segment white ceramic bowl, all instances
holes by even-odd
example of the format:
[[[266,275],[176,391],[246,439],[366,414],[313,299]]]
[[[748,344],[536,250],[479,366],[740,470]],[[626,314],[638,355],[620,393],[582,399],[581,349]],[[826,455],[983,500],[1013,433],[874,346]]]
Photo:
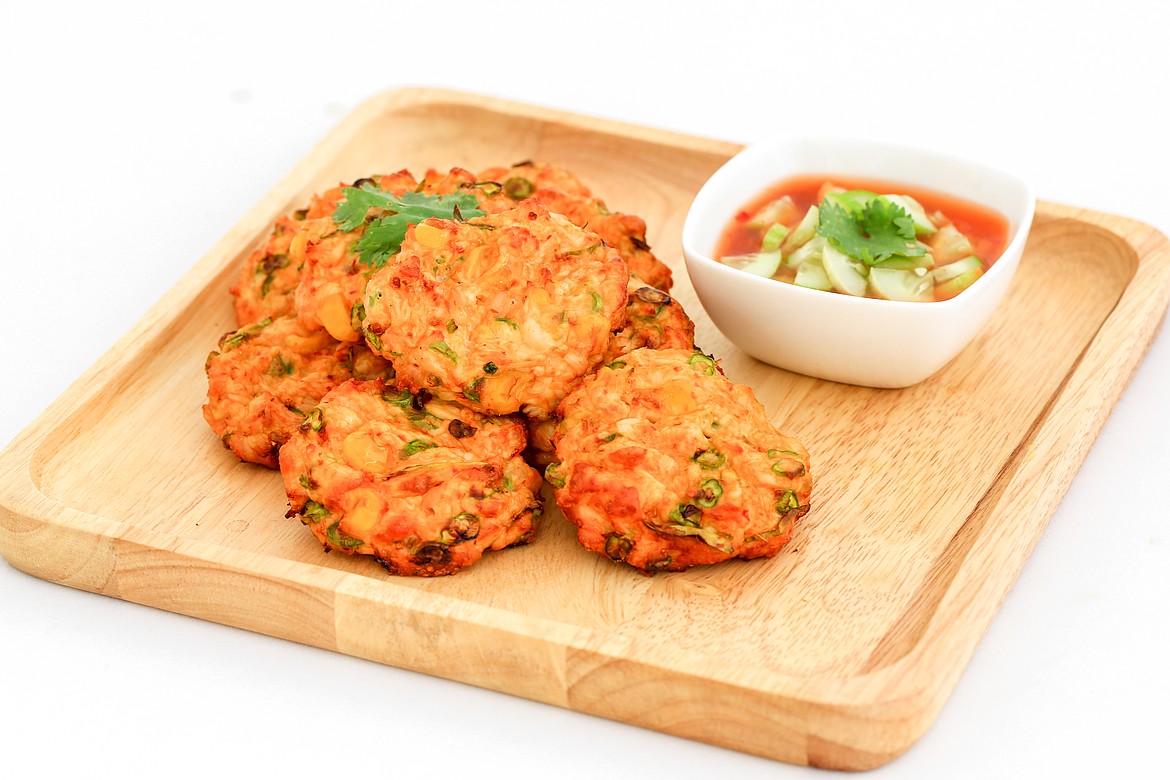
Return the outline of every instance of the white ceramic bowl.
[[[985,165],[942,154],[901,146],[856,140],[787,138],[754,144],[732,158],[712,176],[696,195],[684,224],[682,242],[687,269],[704,309],[727,338],[751,356],[779,367],[807,375],[855,385],[891,388],[910,386],[934,374],[958,354],[984,326],[1003,297],[1016,270],[1032,221],[1036,200],[1031,186],[1020,178]],[[721,232],[739,209],[766,188],[788,177],[817,174],[902,183],[953,195],[992,208],[1008,218],[1008,242],[1002,255],[972,286],[950,300],[935,302],[904,302],[872,299],[809,289],[740,271],[712,259]]]

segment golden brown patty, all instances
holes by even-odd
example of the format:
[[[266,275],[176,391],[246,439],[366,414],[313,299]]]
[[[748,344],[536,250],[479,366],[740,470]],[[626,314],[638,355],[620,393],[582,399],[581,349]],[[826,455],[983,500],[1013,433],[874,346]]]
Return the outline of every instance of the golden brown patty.
[[[624,261],[595,235],[580,229],[533,199],[512,210],[467,221],[428,219],[408,231],[400,252],[370,277],[366,290],[364,330],[369,345],[394,361],[399,386],[457,397],[465,404],[487,414],[507,414],[519,411],[548,417],[575,381],[603,359],[611,334],[624,320],[628,274]]]
[[[644,284],[668,292],[673,284],[670,268],[655,256],[646,240],[647,225],[643,219],[633,215],[610,211],[573,173],[556,166],[526,162],[508,168],[496,167],[479,172],[478,197],[481,206],[487,213],[498,213],[514,206],[517,201],[530,197],[540,201],[551,211],[562,215],[574,224],[596,234],[623,257],[632,275]]]
[[[299,260],[301,269],[294,297],[296,314],[306,327],[326,330],[339,341],[360,342],[360,310],[355,313],[355,306],[360,302],[367,278],[372,269],[363,264],[354,249],[369,225],[369,221],[349,231],[340,230],[331,213],[306,229],[303,244],[293,256]],[[419,184],[408,171],[403,170],[393,174],[360,181],[354,184],[372,183],[383,192],[399,195],[418,189]],[[371,209],[371,217],[376,216],[377,209]]]
[[[603,362],[608,363],[617,359],[624,353],[640,348],[665,349],[693,349],[695,326],[679,302],[663,291],[643,284],[632,277],[627,292],[625,320],[622,328],[613,334]]]
[[[625,320],[621,329],[613,334],[601,365],[619,361],[623,354],[638,348],[694,350],[694,324],[680,304],[664,292],[644,285],[631,278],[628,288]],[[543,468],[556,459],[552,439],[557,422],[555,417],[544,418],[528,417],[529,446],[526,455],[530,463]]]
[[[808,511],[811,488],[808,454],[800,442],[775,430],[750,388],[730,382],[709,356],[694,351],[638,349],[621,357],[621,367],[601,367],[562,402],[554,442],[559,462],[546,468],[546,479],[554,486],[556,501],[566,516],[578,529],[579,542],[590,550],[645,571],[680,570],[698,564],[774,555],[791,537],[794,522]]]
[[[484,552],[531,540],[540,510],[540,475],[519,457],[525,443],[524,426],[519,418],[487,417],[454,403],[385,386],[381,381],[348,382],[329,392],[281,450],[280,467],[292,515],[298,515],[327,549],[373,556],[394,574],[429,576],[451,574],[479,560]]]
[[[246,326],[221,338],[218,349],[209,355],[205,367],[208,378],[208,400],[202,409],[205,419],[227,448],[243,460],[273,468],[277,468],[277,450],[327,391],[351,377],[368,378],[394,376],[391,365],[364,345],[339,343],[324,332],[307,330],[291,316]]]
[[[584,199],[593,198],[593,193],[576,175],[567,169],[554,165],[525,161],[509,166],[495,166],[481,170],[475,180],[481,182],[498,184],[500,189],[484,187],[485,196],[480,203],[492,204],[494,195],[501,199],[497,203],[516,202],[535,196],[542,191],[549,191]],[[496,212],[507,209],[506,205],[497,205],[489,210]]]
[[[358,303],[370,269],[363,266],[353,249],[367,225],[341,232],[331,218],[347,187],[371,183],[384,191],[398,195],[415,190],[433,195],[466,192],[474,195],[486,213],[499,213],[515,208],[520,200],[535,196],[555,213],[560,213],[579,227],[589,228],[623,256],[633,274],[646,284],[668,291],[671,283],[671,270],[654,256],[645,241],[646,225],[639,217],[610,212],[573,173],[556,166],[524,163],[508,168],[494,166],[477,175],[457,167],[443,173],[431,168],[419,183],[408,170],[362,179],[350,185],[339,185],[313,197],[307,207],[277,220],[267,241],[247,257],[232,291],[239,326],[296,313],[308,327],[327,329],[339,341],[361,340],[347,314]]]
[[[319,219],[307,219],[300,227],[300,237],[294,240],[288,250],[290,265],[296,272],[282,270],[277,288],[291,281],[293,285],[290,306],[306,327],[326,330],[339,341],[356,342],[361,340],[360,321],[363,313],[359,306],[367,279],[374,269],[363,262],[356,248],[372,221],[390,213],[378,208],[370,209],[365,222],[349,230],[342,230],[333,219],[334,210],[345,198],[344,187],[337,187],[315,201],[329,204],[328,212],[318,208],[311,213]],[[397,196],[419,191],[429,195],[447,195],[463,191],[479,198],[484,191],[476,187],[477,178],[470,172],[461,168],[453,168],[443,174],[431,168],[420,183],[408,170],[359,180],[350,186],[374,185],[378,190]],[[515,202],[507,201],[507,208],[513,207]]]
[[[308,240],[319,240],[322,234],[335,232],[330,218],[342,197],[345,185],[339,185],[321,193],[315,194],[305,208],[278,218],[266,242],[247,257],[241,268],[237,281],[230,291],[233,296],[238,326],[242,327],[269,318],[273,319],[293,314],[295,307],[295,295],[302,272]],[[389,177],[377,177],[371,181],[388,184],[398,180],[402,173]],[[300,236],[309,227],[308,235]]]
[[[243,327],[268,318],[284,316],[292,311],[294,294],[299,271],[291,262],[289,252],[292,241],[300,230],[304,219],[304,212],[298,212],[298,216],[283,216],[278,219],[265,243],[250,254],[242,265],[237,281],[230,290],[234,298],[234,307],[238,326]]]

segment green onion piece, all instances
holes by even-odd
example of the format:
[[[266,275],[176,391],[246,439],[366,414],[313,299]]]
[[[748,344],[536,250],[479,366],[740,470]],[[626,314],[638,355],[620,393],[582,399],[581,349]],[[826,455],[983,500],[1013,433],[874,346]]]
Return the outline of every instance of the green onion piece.
[[[700,506],[706,508],[711,508],[717,504],[724,491],[722,484],[718,479],[711,478],[701,482],[699,491],[696,496],[696,503]]]
[[[338,522],[328,526],[326,533],[327,539],[330,545],[336,548],[343,549],[356,549],[364,544],[363,540],[347,535],[340,531]]]
[[[617,561],[624,561],[628,556],[634,543],[629,538],[611,533],[605,537],[604,552],[611,559]]]
[[[602,242],[598,242],[585,247],[567,251],[566,254],[572,256],[579,256],[584,254],[591,253],[602,246]]]
[[[270,325],[272,321],[271,318],[265,318],[261,322],[241,328],[236,332],[222,339],[219,346],[221,350],[227,350],[235,347],[256,336],[264,328]]]
[[[703,470],[714,470],[723,466],[726,461],[726,455],[715,449],[697,451],[691,459],[700,466]]]
[[[437,430],[439,426],[433,421],[440,419],[435,416],[425,411],[417,411],[413,409],[407,409],[405,415],[414,427],[427,431],[432,431]]]
[[[730,536],[710,526],[700,526],[698,535],[704,543],[713,548],[717,549],[725,554],[730,555],[734,553],[734,548],[732,544]]]
[[[805,466],[800,460],[793,458],[783,458],[772,465],[773,472],[779,476],[791,478],[799,477],[805,473]]]
[[[690,365],[696,368],[701,374],[708,375],[714,375],[716,372],[716,364],[713,358],[704,354],[696,352],[688,361]]]
[[[795,492],[791,490],[786,490],[779,498],[776,505],[776,513],[783,515],[793,511],[799,508],[799,501]]]
[[[481,190],[486,196],[491,196],[499,193],[503,188],[498,182],[490,181],[482,181],[462,186],[464,186],[470,189],[472,188]]]
[[[430,349],[431,349],[442,354],[454,362],[458,363],[458,357],[455,351],[444,341],[439,340],[429,345]]]
[[[315,524],[331,513],[325,506],[315,501],[309,500],[301,511],[301,516],[309,522]]]
[[[509,319],[505,318],[496,318],[496,321],[504,323],[511,327],[514,330],[518,330],[518,325],[513,321]]]
[[[685,504],[674,507],[668,515],[670,522],[664,525],[648,520],[643,523],[654,531],[675,536],[696,536],[707,545],[730,555],[734,552],[729,536],[715,528],[701,524],[702,510],[693,504]]]
[[[495,374],[498,370],[498,366],[493,362],[484,363],[483,370],[485,374]]]
[[[672,521],[673,531],[680,535],[688,535],[692,532],[686,530],[700,527],[698,519],[701,518],[701,513],[695,505],[691,504],[684,504],[674,507],[668,514],[668,518]]]
[[[442,544],[449,545],[476,538],[481,530],[481,521],[474,513],[462,512],[451,519],[444,530],[440,533],[438,541]]]
[[[414,397],[410,391],[405,389],[403,390],[382,392],[382,399],[386,402],[404,409],[410,408],[414,402]]]
[[[293,363],[282,356],[278,354],[271,361],[267,372],[269,376],[278,378],[282,376],[292,375],[295,371],[295,367]]]
[[[324,425],[323,412],[320,407],[314,407],[306,416],[301,426],[303,428],[307,427],[319,432]]]
[[[560,462],[552,462],[545,468],[544,477],[552,486],[559,488],[563,488],[565,484],[564,476],[559,473]]]
[[[504,190],[506,195],[514,200],[520,200],[532,196],[535,191],[535,187],[532,182],[527,179],[520,177],[513,177],[504,181]]]
[[[792,521],[782,519],[774,529],[762,532],[751,536],[745,537],[744,542],[749,544],[791,533],[792,529]]]
[[[350,315],[351,315],[350,324],[352,329],[356,332],[361,332],[366,312],[365,305],[359,301],[352,305]]]
[[[600,294],[595,291],[588,291],[592,299],[592,308],[593,312],[602,312],[603,300]]]
[[[420,439],[415,439],[406,443],[403,450],[404,456],[410,456],[427,449],[436,448],[436,444],[428,440]]]
[[[264,273],[264,279],[261,286],[261,297],[265,297],[270,291],[277,271],[288,266],[289,260],[287,254],[278,254],[266,255],[262,262],[257,265],[256,274]]]

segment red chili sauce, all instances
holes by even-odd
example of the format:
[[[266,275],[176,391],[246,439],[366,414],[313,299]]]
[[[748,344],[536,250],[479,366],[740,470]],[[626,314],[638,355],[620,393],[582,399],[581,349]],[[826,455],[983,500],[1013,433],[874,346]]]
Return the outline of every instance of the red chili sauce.
[[[746,224],[762,207],[785,196],[793,200],[799,215],[803,215],[810,206],[820,204],[825,192],[835,188],[848,190],[859,189],[884,194],[906,195],[918,201],[937,225],[939,213],[970,241],[977,256],[989,267],[1002,255],[1008,240],[1008,221],[1003,215],[987,207],[947,194],[895,182],[822,174],[794,177],[778,182],[760,193],[744,205],[725,228],[716,247],[715,256],[720,258],[759,252],[766,228],[752,228]]]

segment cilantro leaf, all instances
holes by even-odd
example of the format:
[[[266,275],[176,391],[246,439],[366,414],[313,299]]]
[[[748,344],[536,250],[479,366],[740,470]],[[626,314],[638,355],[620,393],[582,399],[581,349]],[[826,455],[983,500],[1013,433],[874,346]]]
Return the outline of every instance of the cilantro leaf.
[[[406,221],[396,220],[391,216],[373,221],[354,245],[352,251],[359,254],[359,261],[364,265],[371,268],[380,268],[400,250],[409,225]]]
[[[401,245],[409,226],[432,217],[452,219],[458,214],[461,219],[483,216],[474,194],[464,192],[442,195],[432,195],[419,192],[408,192],[398,196],[378,189],[375,185],[368,183],[359,188],[348,187],[343,190],[343,198],[336,207],[332,217],[341,231],[352,232],[365,224],[366,228],[360,239],[355,243],[352,251],[359,253],[359,261],[368,267],[379,268],[401,249]],[[383,216],[370,217],[371,208],[385,212]]]
[[[345,232],[353,231],[364,223],[371,208],[389,208],[389,194],[382,191],[371,184],[367,183],[360,188],[348,187],[343,189],[343,199],[339,201],[332,216],[334,223],[338,225],[339,229]]]
[[[870,266],[878,265],[895,257],[911,258],[924,257],[928,248],[916,240],[913,219],[899,204],[878,195],[863,202],[826,198],[819,208],[819,221],[816,229],[835,249]]]

